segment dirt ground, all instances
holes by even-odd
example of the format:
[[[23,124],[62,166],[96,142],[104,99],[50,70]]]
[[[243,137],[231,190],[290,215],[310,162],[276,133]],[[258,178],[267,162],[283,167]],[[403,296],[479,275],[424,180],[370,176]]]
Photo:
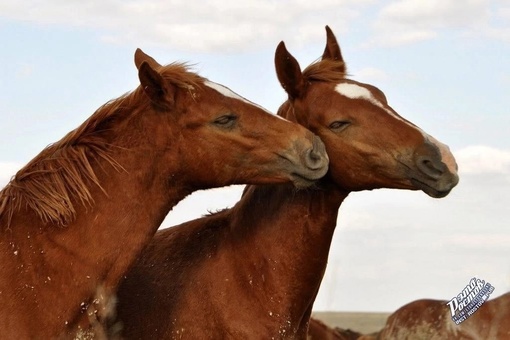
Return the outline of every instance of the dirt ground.
[[[363,334],[367,334],[378,331],[383,327],[390,313],[374,313],[352,312],[314,312],[311,316],[322,321],[326,324],[332,327],[338,327],[359,332]]]

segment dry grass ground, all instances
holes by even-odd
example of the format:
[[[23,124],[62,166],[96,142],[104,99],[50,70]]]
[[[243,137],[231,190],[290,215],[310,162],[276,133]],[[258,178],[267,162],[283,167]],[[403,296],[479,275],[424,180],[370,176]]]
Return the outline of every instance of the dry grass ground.
[[[390,313],[375,313],[353,312],[312,312],[312,317],[319,319],[329,326],[334,327],[339,327],[345,329],[349,329],[364,334],[372,333],[380,330],[384,327],[386,320]]]

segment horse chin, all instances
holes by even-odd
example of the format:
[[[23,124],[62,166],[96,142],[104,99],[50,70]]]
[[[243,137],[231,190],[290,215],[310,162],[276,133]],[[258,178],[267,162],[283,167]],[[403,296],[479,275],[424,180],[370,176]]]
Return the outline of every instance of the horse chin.
[[[292,182],[295,187],[299,189],[305,189],[315,185],[318,180],[319,179],[311,179],[298,174],[293,173],[295,174],[292,174]]]
[[[418,189],[422,191],[431,197],[436,198],[443,198],[447,196],[451,191],[455,185],[451,185],[446,188],[438,188],[421,181],[413,178],[410,181],[416,189]]]
[[[298,172],[291,172],[290,178],[292,182],[296,188],[307,188],[312,186],[326,175],[329,169],[328,163],[324,164],[316,169],[310,169],[302,170]],[[327,162],[329,160],[326,158]]]

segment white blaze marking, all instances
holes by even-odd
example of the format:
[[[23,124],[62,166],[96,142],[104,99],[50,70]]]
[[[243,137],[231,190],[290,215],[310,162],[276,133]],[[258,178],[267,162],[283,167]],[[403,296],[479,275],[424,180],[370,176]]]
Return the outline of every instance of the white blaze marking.
[[[285,120],[285,119],[279,116],[272,113],[263,107],[248,100],[234,92],[227,87],[217,83],[212,82],[208,80],[206,80],[203,84],[215,90],[224,96],[239,100],[246,103],[256,107],[268,113],[281,119]]]
[[[206,80],[203,84],[215,90],[225,96],[239,100],[240,100],[244,102],[253,104],[241,96],[237,94],[228,88],[222,85]]]
[[[347,83],[341,83],[336,85],[335,90],[342,95],[354,99],[363,99],[368,100],[377,104],[377,102],[369,90],[361,86],[355,84]]]
[[[353,99],[362,99],[368,101],[373,104],[385,110],[389,114],[400,120],[406,121],[397,115],[396,115],[373,96],[371,92],[366,88],[356,84],[346,83],[341,83],[335,86],[335,91],[344,96]]]
[[[353,99],[360,99],[365,100],[381,108],[394,117],[402,121],[416,129],[421,133],[428,142],[436,146],[439,150],[441,155],[442,161],[447,167],[451,173],[457,173],[457,168],[455,160],[451,152],[447,146],[426,133],[418,127],[409,122],[396,114],[382,103],[376,99],[368,89],[360,85],[349,83],[340,83],[335,86],[335,91],[341,95]]]

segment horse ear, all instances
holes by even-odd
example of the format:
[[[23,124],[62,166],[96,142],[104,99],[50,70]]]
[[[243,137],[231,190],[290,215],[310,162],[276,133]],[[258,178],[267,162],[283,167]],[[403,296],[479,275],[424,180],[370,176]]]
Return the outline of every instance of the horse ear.
[[[345,73],[346,69],[345,63],[343,59],[339,45],[335,36],[329,26],[324,27],[326,30],[327,40],[325,49],[321,60],[330,59],[328,60],[340,61],[344,62],[343,67],[338,71]]]
[[[140,69],[140,67],[143,62],[147,62],[154,69],[159,69],[161,66],[155,59],[150,56],[146,54],[139,48],[137,48],[135,52],[134,59],[137,69]]]
[[[170,82],[164,80],[160,73],[159,73],[152,67],[148,61],[143,61],[138,68],[141,86],[145,93],[156,106],[167,109],[174,105],[174,100],[175,90],[174,85],[170,84]]]
[[[275,66],[278,79],[281,85],[288,94],[290,99],[293,100],[299,98],[304,94],[305,88],[305,82],[298,62],[287,50],[283,41],[282,40],[277,47],[275,54]]]

